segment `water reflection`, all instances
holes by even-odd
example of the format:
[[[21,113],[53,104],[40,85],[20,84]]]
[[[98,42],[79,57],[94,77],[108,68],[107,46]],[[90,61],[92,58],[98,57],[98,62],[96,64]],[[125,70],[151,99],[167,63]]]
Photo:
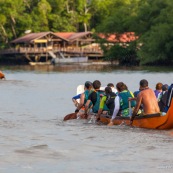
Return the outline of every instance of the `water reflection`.
[[[131,67],[125,66],[120,66],[108,64],[101,64],[83,63],[79,63],[75,64],[58,64],[54,66],[55,65],[37,65],[33,66],[29,65],[16,66],[18,65],[10,66],[1,66],[0,68],[3,72],[3,70],[25,71],[29,71],[48,72],[70,72],[85,71],[90,72],[94,71],[100,72],[119,71],[136,71],[151,72],[172,72],[173,70],[173,68],[172,67],[164,66],[155,66],[157,67],[151,66],[135,66]]]

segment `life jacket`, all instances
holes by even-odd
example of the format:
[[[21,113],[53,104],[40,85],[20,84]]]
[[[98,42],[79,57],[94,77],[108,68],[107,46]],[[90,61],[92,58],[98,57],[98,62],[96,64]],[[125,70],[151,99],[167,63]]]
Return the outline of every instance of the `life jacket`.
[[[109,114],[112,115],[114,110],[115,104],[114,99],[115,101],[115,97],[118,96],[113,92],[110,93],[105,96],[107,97],[106,100],[106,106],[107,106],[109,110]]]
[[[96,91],[95,89],[94,93],[95,91],[97,95],[97,99],[96,102],[93,107],[92,109],[94,113],[97,113],[99,109],[100,103],[100,95],[104,95],[104,91],[98,90],[100,91]],[[106,109],[104,105],[103,111],[104,110]],[[107,107],[107,106],[106,105],[106,107]],[[108,108],[107,109],[108,111]]]
[[[93,91],[94,90],[85,90],[84,93],[85,97],[84,101],[84,105],[85,105],[87,101],[89,96]]]
[[[159,97],[159,103],[158,101],[159,107],[161,112],[165,112],[166,110],[165,111],[167,97],[168,95],[168,91],[163,91],[165,92],[162,91]]]
[[[172,83],[168,90],[168,94],[166,103],[167,109],[170,107],[173,96],[173,85]]]
[[[127,90],[125,90],[121,92],[117,95],[120,97],[120,110],[123,110],[128,108],[129,106],[128,102],[128,98],[133,97],[129,91]],[[135,107],[136,103],[134,100],[132,101],[131,102],[131,107]]]

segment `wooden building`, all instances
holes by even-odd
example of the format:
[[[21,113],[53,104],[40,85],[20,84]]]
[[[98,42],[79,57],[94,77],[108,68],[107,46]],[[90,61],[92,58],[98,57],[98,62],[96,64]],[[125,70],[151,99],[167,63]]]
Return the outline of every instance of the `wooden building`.
[[[90,32],[84,32],[76,33],[72,32],[66,33],[41,32],[39,33],[30,33],[11,41],[11,47],[13,48],[2,50],[1,49],[0,54],[7,55],[23,56],[29,60],[29,62],[50,62],[51,59],[61,58],[66,59],[64,58],[82,57],[86,57],[90,56],[97,57],[102,57],[103,53],[101,49],[97,46],[97,47],[92,46],[92,45],[95,41],[96,40],[92,38],[92,33]]]
[[[42,32],[38,33],[29,33],[10,42],[12,48],[8,49],[0,50],[0,55],[7,55],[17,57],[24,57],[30,62],[38,62],[51,63],[49,62],[55,59],[71,59],[69,62],[71,62],[72,58],[79,57],[88,57],[98,59],[104,57],[103,52],[93,36],[93,32],[54,32],[56,33],[50,32]],[[114,34],[107,35],[103,34],[98,34],[99,37],[106,40],[107,42],[112,43],[122,43],[124,44],[133,41],[137,38],[133,32],[128,32],[130,33],[125,33],[120,35]]]

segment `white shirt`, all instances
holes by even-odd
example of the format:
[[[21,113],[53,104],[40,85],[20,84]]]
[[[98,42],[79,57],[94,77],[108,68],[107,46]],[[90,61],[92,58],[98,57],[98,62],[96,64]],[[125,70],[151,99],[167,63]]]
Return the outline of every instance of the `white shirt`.
[[[117,93],[118,92],[116,88],[112,87],[111,86],[112,92]]]
[[[111,119],[113,120],[113,118],[114,120],[117,115],[120,109],[120,97],[118,96],[117,95],[114,101],[115,106],[113,114]]]

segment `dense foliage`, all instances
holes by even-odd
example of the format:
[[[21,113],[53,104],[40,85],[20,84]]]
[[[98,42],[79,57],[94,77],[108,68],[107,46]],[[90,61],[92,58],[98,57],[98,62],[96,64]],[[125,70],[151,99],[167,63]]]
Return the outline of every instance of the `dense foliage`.
[[[136,43],[132,43],[127,49],[116,45],[106,52],[106,58],[111,60],[116,59],[124,59],[125,61],[138,58],[142,64],[153,63],[164,63],[170,64],[173,60],[172,54],[173,50],[173,33],[171,32],[173,25],[173,0],[97,0],[0,0],[0,47],[8,46],[9,41],[18,37],[24,34],[26,30],[30,30],[34,32],[50,31],[63,32],[74,31],[78,32],[83,31],[89,31],[107,33],[121,33],[131,31],[135,32],[139,37]],[[134,45],[138,45],[135,48]]]

